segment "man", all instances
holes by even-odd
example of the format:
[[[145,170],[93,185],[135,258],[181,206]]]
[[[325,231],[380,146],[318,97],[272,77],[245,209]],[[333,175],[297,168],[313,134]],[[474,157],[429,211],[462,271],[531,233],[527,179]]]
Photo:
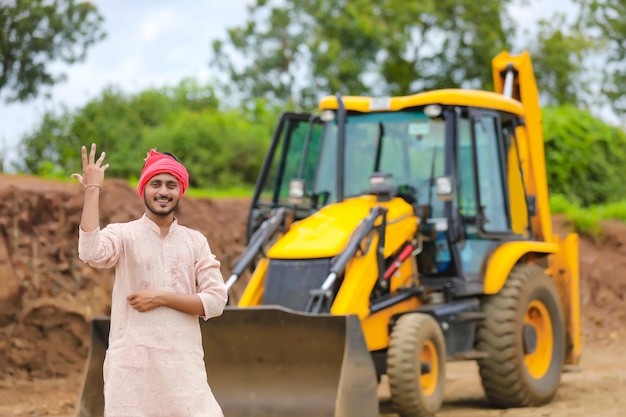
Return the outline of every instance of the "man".
[[[96,145],[92,144],[88,156],[86,147],[82,147],[83,173],[71,175],[84,187],[85,197],[79,232],[78,250],[80,259],[96,268],[115,268],[115,281],[113,286],[109,344],[104,364],[105,417],[139,416],[146,417],[223,417],[222,411],[208,386],[198,316],[205,320],[221,315],[228,299],[219,263],[211,252],[207,240],[201,233],[178,224],[174,212],[189,183],[188,170],[172,155],[150,150],[138,183],[138,194],[145,200],[146,212],[140,219],[124,223],[110,224],[100,231],[99,224],[99,196],[108,164],[104,164],[105,152],[96,160]]]

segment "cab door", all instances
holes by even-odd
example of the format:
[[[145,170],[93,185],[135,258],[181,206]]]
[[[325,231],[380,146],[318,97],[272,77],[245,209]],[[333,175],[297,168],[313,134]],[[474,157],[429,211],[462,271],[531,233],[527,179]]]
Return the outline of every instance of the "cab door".
[[[474,179],[476,198],[476,216],[477,234],[484,238],[506,237],[512,234],[510,217],[509,202],[506,196],[508,192],[505,172],[504,149],[499,117],[496,113],[486,112],[473,112],[471,119],[472,137],[472,145],[474,152]]]
[[[283,206],[289,206],[294,208],[295,220],[308,216],[316,205],[315,196],[305,190],[305,195],[301,202],[294,204],[289,198],[289,189],[290,181],[296,179],[302,180],[309,191],[314,179],[320,150],[323,130],[323,124],[318,116],[305,113],[293,113],[287,112],[282,115],[275,131],[256,183],[251,208],[248,219],[247,233],[248,239],[274,209]]]
[[[469,281],[480,281],[484,273],[485,260],[492,251],[504,241],[529,238],[529,213],[523,180],[522,165],[514,128],[521,122],[514,116],[494,111],[480,110],[474,109],[460,119],[457,149],[458,196],[458,205],[466,237],[459,247],[464,274]]]

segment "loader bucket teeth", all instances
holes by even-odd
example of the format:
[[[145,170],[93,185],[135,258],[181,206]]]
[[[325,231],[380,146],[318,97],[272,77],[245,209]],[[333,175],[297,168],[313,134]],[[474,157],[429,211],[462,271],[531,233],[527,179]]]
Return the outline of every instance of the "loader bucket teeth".
[[[227,308],[222,316],[202,323],[206,365],[210,387],[228,417],[309,417],[331,416],[335,417],[358,416],[378,416],[377,380],[373,362],[364,340],[360,322],[357,316],[341,316],[304,314],[280,307]]]

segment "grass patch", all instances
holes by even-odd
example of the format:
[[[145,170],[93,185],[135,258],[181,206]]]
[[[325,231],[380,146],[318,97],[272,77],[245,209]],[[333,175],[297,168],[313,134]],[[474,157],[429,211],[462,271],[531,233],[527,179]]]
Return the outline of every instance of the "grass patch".
[[[252,197],[254,191],[252,187],[233,187],[225,189],[195,189],[191,188],[187,190],[186,195],[193,197],[214,199],[227,198],[241,198]]]
[[[617,220],[626,222],[626,201],[622,201],[601,205],[596,205],[584,208],[577,204],[569,201],[564,196],[556,194],[551,196],[550,201],[551,210],[553,214],[564,214],[566,219],[572,226],[575,231],[582,234],[588,235],[595,239],[601,239],[603,232],[601,222],[607,220]]]

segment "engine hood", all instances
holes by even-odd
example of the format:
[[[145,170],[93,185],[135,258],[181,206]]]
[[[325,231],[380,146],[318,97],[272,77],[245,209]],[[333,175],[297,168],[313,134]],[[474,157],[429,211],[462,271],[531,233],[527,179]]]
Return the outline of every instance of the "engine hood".
[[[402,225],[405,234],[412,235],[417,227],[417,220],[413,212],[413,207],[401,198],[395,198],[387,202],[378,202],[374,196],[364,195],[326,206],[310,216],[293,224],[287,233],[280,238],[268,251],[268,257],[275,259],[306,259],[332,257],[338,255],[346,246],[352,233],[363,219],[369,215],[371,209],[377,206],[382,206],[388,208],[387,217],[388,224],[399,225],[398,221],[409,225]],[[389,227],[385,238],[389,238]],[[404,236],[401,240],[405,240]]]

